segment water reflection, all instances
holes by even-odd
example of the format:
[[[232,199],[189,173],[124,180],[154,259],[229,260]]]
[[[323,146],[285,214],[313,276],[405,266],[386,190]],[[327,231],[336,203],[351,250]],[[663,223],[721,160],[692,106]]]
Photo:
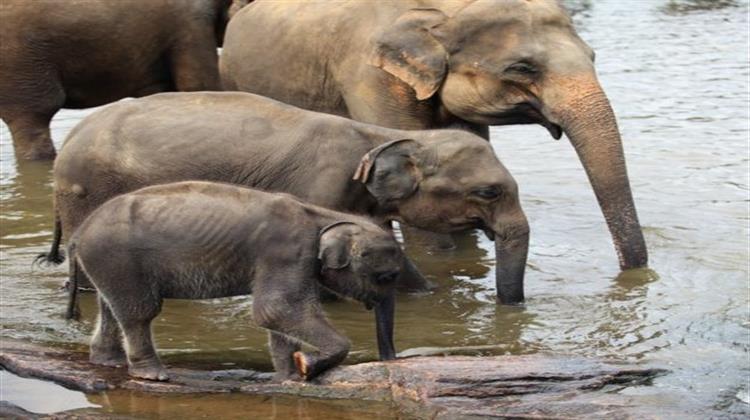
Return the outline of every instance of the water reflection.
[[[648,285],[659,280],[659,275],[653,270],[649,268],[638,268],[624,271],[618,274],[607,296],[610,300],[623,301],[635,298],[640,298],[644,297],[648,290]]]
[[[443,283],[455,276],[464,276],[474,279],[486,277],[494,263],[494,254],[490,255],[487,250],[479,246],[480,240],[478,231],[459,233],[450,236],[452,248],[444,246],[437,246],[429,241],[434,239],[433,235],[425,235],[420,231],[409,229],[408,241],[404,241],[405,251],[426,276],[439,282],[441,287],[445,286],[449,287],[452,285]]]
[[[221,419],[260,419],[277,420],[318,418],[336,420],[347,420],[396,418],[397,414],[390,405],[383,403],[360,401],[355,402],[343,400],[318,400],[303,398],[272,396],[255,396],[238,394],[166,396],[150,395],[135,392],[117,391],[87,396],[90,403],[102,406],[102,411],[110,413],[126,413],[137,418],[160,418],[164,419],[179,418],[217,418],[217,413],[221,413]]]
[[[52,219],[52,187],[51,178],[52,162],[24,162],[16,165],[16,175],[7,183],[3,183],[0,187],[0,234],[4,243],[14,247],[34,246],[44,242],[48,236]]]

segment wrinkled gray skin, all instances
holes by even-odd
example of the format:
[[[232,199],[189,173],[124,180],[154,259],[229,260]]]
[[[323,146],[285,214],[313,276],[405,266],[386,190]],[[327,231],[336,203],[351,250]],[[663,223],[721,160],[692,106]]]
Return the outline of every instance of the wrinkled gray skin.
[[[498,263],[503,274],[498,277],[499,299],[504,302],[517,302],[523,299],[523,278],[528,245],[528,223],[520,205],[517,186],[513,178],[494,154],[488,142],[464,130],[403,131],[365,124],[332,115],[307,111],[256,95],[237,92],[197,92],[193,93],[167,93],[111,105],[89,116],[72,130],[54,165],[56,233],[52,249],[44,258],[58,263],[62,259],[57,250],[61,233],[70,233],[98,206],[111,197],[148,185],[194,179],[234,183],[269,191],[288,192],[310,203],[337,210],[369,215],[384,225],[386,221],[396,221],[427,230],[446,233],[479,229],[496,238],[499,246]],[[418,283],[406,288],[420,288]]]
[[[525,124],[533,123],[545,126],[556,139],[566,132],[588,175],[613,238],[621,269],[647,266],[647,251],[630,189],[619,131],[611,106],[595,75],[593,50],[578,37],[564,9],[555,0],[502,0],[296,1],[257,1],[239,12],[228,26],[219,67],[225,89],[256,93],[308,109],[345,116],[365,122],[401,129],[463,127],[488,137],[488,125]]]
[[[68,247],[74,270],[83,270],[98,290],[99,317],[90,348],[90,360],[94,363],[114,366],[128,364],[130,376],[153,380],[168,380],[168,376],[155,351],[150,325],[160,311],[163,299],[204,299],[253,294],[253,318],[258,325],[269,330],[270,350],[278,379],[310,379],[344,360],[350,347],[348,340],[334,329],[324,316],[318,297],[320,287],[360,301],[376,312],[378,340],[382,360],[396,358],[392,340],[394,287],[400,273],[403,253],[391,234],[364,218],[311,205],[285,194],[274,194],[230,185],[204,182],[183,182],[145,188],[110,200],[90,215],[73,236]],[[315,351],[300,352],[300,342],[311,345]]]
[[[162,91],[220,90],[217,49],[221,44],[230,12],[236,12],[246,1],[231,4],[233,0],[96,0],[74,1],[46,0],[2,0],[0,6],[0,117],[9,126],[17,159],[54,159],[55,151],[50,135],[49,121],[60,108],[84,108],[97,106],[130,96],[143,96]]]

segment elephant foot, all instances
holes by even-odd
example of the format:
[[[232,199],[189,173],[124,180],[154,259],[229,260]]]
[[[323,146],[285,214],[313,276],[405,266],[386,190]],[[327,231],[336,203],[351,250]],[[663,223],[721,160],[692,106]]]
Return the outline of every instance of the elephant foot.
[[[131,363],[128,369],[129,375],[136,378],[157,381],[169,381],[169,376],[167,370],[159,362],[149,361],[147,362],[139,362]]]
[[[107,351],[109,352],[92,351],[89,358],[89,362],[93,364],[104,366],[113,367],[122,367],[127,365],[127,359],[124,352],[120,351]]]
[[[310,365],[308,360],[304,353],[298,351],[293,354],[294,362],[297,369],[298,373],[302,379],[306,380],[310,371]]]

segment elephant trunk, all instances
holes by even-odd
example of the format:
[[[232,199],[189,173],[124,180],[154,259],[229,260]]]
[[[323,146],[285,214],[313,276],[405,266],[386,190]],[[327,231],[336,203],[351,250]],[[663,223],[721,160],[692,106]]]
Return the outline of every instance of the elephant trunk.
[[[396,359],[396,354],[395,347],[393,343],[394,318],[395,310],[395,293],[391,290],[387,296],[375,306],[376,330],[377,341],[379,352],[379,356],[382,361]]]
[[[630,188],[622,144],[614,113],[608,100],[595,78],[575,81],[569,89],[572,99],[557,107],[560,124],[577,152],[592,186],[612,236],[622,270],[647,266],[648,259],[647,251]]]
[[[495,231],[496,271],[496,289],[498,302],[502,304],[518,304],[524,302],[524,280],[525,268],[528,254],[529,236],[528,223],[524,221],[520,228],[514,228],[518,225],[506,225]]]

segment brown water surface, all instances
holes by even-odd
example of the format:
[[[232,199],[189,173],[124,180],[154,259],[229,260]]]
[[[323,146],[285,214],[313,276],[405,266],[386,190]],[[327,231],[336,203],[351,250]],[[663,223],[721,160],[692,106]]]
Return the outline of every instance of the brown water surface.
[[[438,251],[416,244],[408,248],[418,265],[440,285],[439,291],[423,296],[401,295],[397,305],[396,346],[406,354],[443,353],[493,354],[552,353],[603,357],[671,369],[672,373],[656,380],[652,385],[620,391],[698,416],[748,415],[748,381],[750,377],[749,260],[749,122],[748,1],[571,1],[581,36],[597,51],[597,69],[617,113],[625,144],[631,182],[650,252],[651,269],[620,274],[611,240],[581,166],[567,140],[553,141],[541,127],[493,127],[492,146],[517,179],[532,229],[525,307],[498,307],[494,301],[494,264],[491,244],[481,235],[466,236],[456,251]],[[63,344],[86,344],[96,311],[92,294],[82,296],[84,319],[78,323],[62,320],[66,297],[58,290],[66,275],[66,268],[40,269],[30,266],[34,256],[48,249],[52,231],[50,164],[19,164],[14,160],[7,126],[0,126],[0,248],[2,337]],[[201,301],[168,301],[155,324],[156,341],[165,361],[189,360],[217,368],[247,367],[270,370],[265,333],[252,325],[249,297]],[[237,396],[200,396],[158,397],[115,392],[85,397],[102,412],[147,417],[242,417],[251,412],[258,418],[367,418],[396,416],[386,408],[359,403]],[[332,320],[354,343],[349,363],[376,358],[373,315],[357,303],[339,302],[325,306]],[[61,111],[51,125],[57,147],[79,119],[92,111]],[[2,398],[21,404],[12,392],[22,386],[5,372]],[[47,391],[41,391],[38,400],[29,404],[42,413]]]

